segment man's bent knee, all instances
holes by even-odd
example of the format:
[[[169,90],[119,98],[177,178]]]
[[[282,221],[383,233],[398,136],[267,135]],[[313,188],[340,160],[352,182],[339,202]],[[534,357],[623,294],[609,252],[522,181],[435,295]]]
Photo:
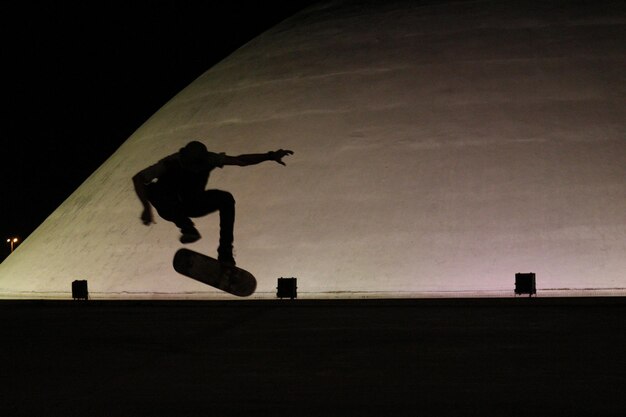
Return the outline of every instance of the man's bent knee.
[[[220,193],[219,202],[221,207],[230,208],[230,207],[234,207],[235,203],[235,200],[233,196],[230,192],[222,191]]]

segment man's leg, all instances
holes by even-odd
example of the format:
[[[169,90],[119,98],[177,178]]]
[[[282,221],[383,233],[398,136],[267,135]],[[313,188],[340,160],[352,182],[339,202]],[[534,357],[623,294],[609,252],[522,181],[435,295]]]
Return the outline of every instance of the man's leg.
[[[183,205],[179,202],[177,197],[164,195],[152,190],[149,193],[149,201],[154,207],[161,218],[174,223],[181,229],[181,234],[180,241],[183,243],[190,243],[198,240],[201,236],[195,227],[193,222],[185,212]]]
[[[219,210],[220,220],[220,236],[218,252],[218,259],[225,263],[235,264],[233,254],[233,250],[235,211],[235,201],[233,197],[229,192],[218,190],[206,190],[199,199],[193,202],[186,213],[193,217],[199,217]]]

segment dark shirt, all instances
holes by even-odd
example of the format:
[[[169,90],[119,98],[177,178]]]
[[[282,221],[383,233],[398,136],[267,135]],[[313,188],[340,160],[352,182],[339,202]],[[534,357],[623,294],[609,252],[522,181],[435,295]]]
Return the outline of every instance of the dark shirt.
[[[192,200],[204,191],[210,175],[211,171],[216,168],[223,168],[224,162],[225,154],[208,152],[207,160],[203,165],[192,170],[185,167],[181,161],[180,154],[176,153],[162,159],[155,164],[143,170],[139,174],[146,185],[147,184],[151,193],[155,192],[185,201]]]

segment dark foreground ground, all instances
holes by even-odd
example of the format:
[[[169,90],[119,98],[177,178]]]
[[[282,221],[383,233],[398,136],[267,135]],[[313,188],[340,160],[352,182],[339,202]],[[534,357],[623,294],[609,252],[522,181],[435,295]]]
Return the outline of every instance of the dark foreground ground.
[[[307,301],[297,300],[212,302],[208,301],[0,301],[0,416],[416,416],[626,416],[626,300],[621,298],[558,299],[504,299]]]

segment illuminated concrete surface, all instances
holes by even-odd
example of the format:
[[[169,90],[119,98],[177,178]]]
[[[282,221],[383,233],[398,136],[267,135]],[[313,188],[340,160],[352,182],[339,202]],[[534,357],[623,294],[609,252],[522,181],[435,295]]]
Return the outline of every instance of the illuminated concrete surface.
[[[498,1],[444,2],[416,2],[326,3],[310,8],[256,38],[193,82],[143,125],[0,266],[0,294],[36,298],[67,291],[73,279],[88,279],[91,291],[109,297],[127,297],[198,294],[211,297],[204,286],[176,275],[169,264],[178,245],[178,231],[164,220],[149,229],[139,223],[140,206],[132,190],[131,176],[147,165],[175,151],[191,139],[203,140],[211,150],[235,154],[285,148],[295,150],[286,168],[273,164],[217,170],[208,186],[231,191],[237,200],[236,249],[237,263],[257,275],[259,296],[273,294],[277,277],[298,277],[302,293],[381,294],[455,291],[470,294],[511,289],[515,272],[536,272],[539,289],[588,289],[623,293],[626,286],[626,93],[625,2]],[[205,238],[190,247],[214,255],[217,244],[217,215],[196,222]]]
[[[0,301],[0,354],[2,358],[0,415],[7,416],[234,416],[548,416],[626,416],[626,398],[622,389],[626,384],[626,302],[624,298],[526,299],[277,301],[229,302],[83,302]]]

